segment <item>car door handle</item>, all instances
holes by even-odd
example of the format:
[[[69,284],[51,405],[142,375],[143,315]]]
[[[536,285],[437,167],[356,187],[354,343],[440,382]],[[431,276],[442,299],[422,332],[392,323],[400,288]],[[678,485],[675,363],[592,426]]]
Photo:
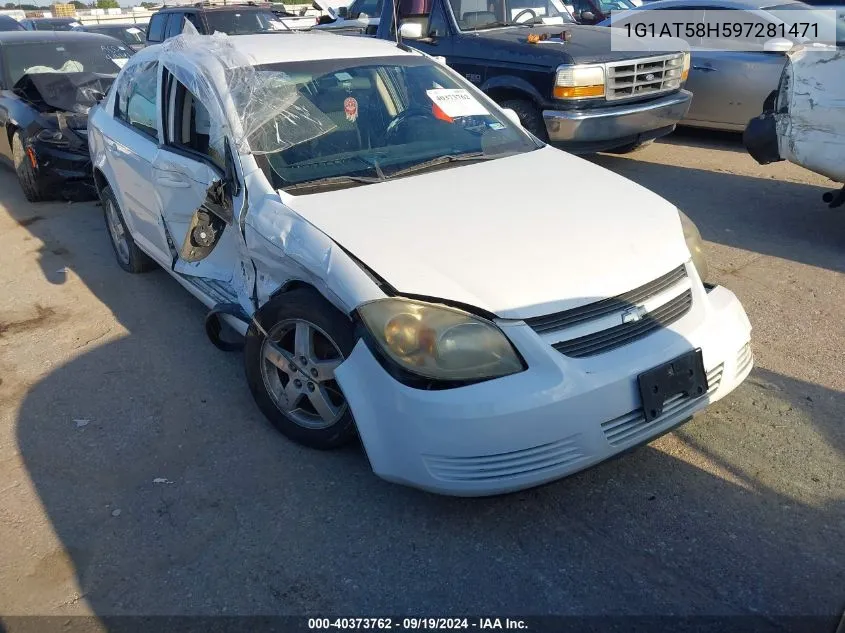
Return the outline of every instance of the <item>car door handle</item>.
[[[167,174],[169,175],[160,175],[156,177],[156,184],[167,187],[174,188],[189,188],[191,184],[181,177],[177,175]]]
[[[693,65],[691,69],[696,70],[707,72],[713,72],[717,71],[717,69],[711,66],[705,66]]]

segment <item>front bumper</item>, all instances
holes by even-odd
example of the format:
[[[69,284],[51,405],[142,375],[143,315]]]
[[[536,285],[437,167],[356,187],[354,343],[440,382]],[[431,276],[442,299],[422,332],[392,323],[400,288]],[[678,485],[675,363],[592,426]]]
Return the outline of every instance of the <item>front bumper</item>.
[[[544,110],[543,116],[550,141],[570,151],[600,151],[651,140],[672,132],[678,122],[685,117],[691,103],[692,93],[684,89],[676,93],[650,101],[626,105],[618,105],[587,110]]]
[[[36,171],[37,177],[47,191],[54,193],[57,197],[69,200],[89,200],[97,197],[93,178],[92,165],[87,145],[82,145],[78,148],[72,147],[57,147],[34,139],[31,145],[36,158]]]
[[[577,359],[561,355],[524,323],[502,327],[528,363],[526,372],[455,389],[428,391],[405,387],[387,374],[363,341],[359,341],[348,359],[336,370],[337,379],[351,407],[373,471],[385,479],[444,494],[467,496],[499,494],[534,486],[575,473],[665,433],[737,387],[751,370],[750,322],[735,295],[721,286],[707,292],[699,285],[691,312],[668,327],[608,353]],[[643,418],[636,375],[693,349],[701,347],[711,389],[703,397],[667,401],[663,415],[648,423]]]

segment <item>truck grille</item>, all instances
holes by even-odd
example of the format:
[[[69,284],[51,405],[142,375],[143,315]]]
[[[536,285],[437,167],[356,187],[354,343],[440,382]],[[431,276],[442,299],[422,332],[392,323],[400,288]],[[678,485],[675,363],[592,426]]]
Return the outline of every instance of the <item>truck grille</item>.
[[[628,344],[678,320],[690,310],[692,303],[692,296],[685,264],[650,282],[623,294],[562,312],[526,319],[526,323],[540,335],[561,331],[564,337],[566,329],[587,327],[591,322],[611,320],[611,327],[602,327],[598,324],[599,329],[580,336],[576,336],[551,344],[556,350],[568,356],[578,358],[600,354]],[[673,288],[677,288],[675,295],[635,320],[624,322],[622,314],[633,308],[654,301],[663,293],[671,293]]]
[[[609,101],[656,95],[673,91],[680,88],[684,56],[682,52],[634,60],[627,60],[620,62],[611,62],[606,64],[606,99]]]

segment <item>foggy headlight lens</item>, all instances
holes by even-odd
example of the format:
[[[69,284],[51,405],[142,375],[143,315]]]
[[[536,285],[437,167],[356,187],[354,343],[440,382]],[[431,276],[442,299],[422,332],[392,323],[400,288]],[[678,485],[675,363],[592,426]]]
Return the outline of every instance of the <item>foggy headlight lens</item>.
[[[679,210],[679,214],[685,240],[688,248],[692,257],[693,262],[702,281],[707,280],[708,269],[703,247],[703,242],[699,230],[689,217]]]
[[[37,139],[45,143],[58,146],[66,146],[69,144],[67,140],[59,130],[45,130],[47,129],[39,131],[36,135]]]
[[[357,309],[366,326],[384,352],[404,369],[424,377],[443,380],[474,380],[498,377],[522,371],[523,364],[508,340],[497,326],[461,310],[445,306],[396,298],[390,298],[370,302]]]

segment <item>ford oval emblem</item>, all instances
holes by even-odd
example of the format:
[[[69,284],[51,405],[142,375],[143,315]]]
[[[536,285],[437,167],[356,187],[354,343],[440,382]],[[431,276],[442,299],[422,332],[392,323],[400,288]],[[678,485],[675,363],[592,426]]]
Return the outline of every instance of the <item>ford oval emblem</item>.
[[[652,73],[650,73],[645,76],[646,81],[651,81],[655,79],[655,75]]]

